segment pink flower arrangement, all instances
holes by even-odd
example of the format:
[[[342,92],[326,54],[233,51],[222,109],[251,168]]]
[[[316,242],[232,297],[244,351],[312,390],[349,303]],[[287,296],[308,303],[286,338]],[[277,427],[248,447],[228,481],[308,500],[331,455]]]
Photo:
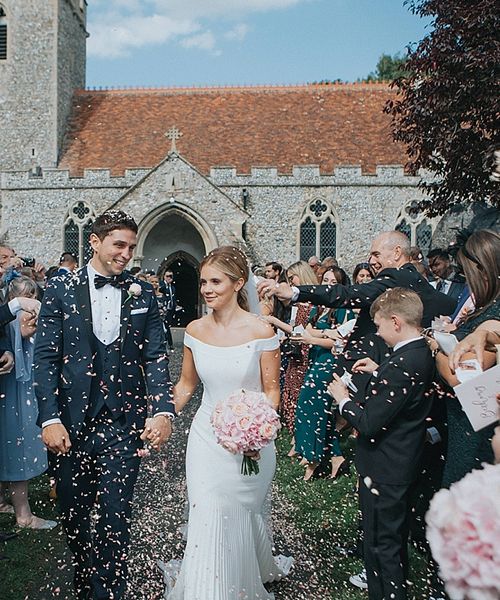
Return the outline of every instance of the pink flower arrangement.
[[[232,393],[228,398],[217,403],[211,418],[211,422],[214,429],[217,441],[224,448],[234,454],[242,454],[246,452],[258,451],[267,445],[276,438],[281,425],[277,412],[273,409],[267,396],[261,392],[241,390]],[[259,470],[258,461],[248,456],[244,456],[242,462],[241,473],[245,475],[257,474]]]
[[[498,600],[500,595],[500,465],[484,465],[484,469],[473,471],[447,489],[440,490],[433,498],[426,516],[427,528],[427,536],[433,555],[440,567],[440,574],[445,583],[447,592],[452,600]]]

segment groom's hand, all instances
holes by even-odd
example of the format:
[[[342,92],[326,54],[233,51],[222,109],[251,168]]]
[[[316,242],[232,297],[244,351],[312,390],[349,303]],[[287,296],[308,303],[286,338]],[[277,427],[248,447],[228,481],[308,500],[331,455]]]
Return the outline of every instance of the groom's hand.
[[[141,440],[149,442],[149,443],[154,450],[159,450],[164,443],[168,440],[172,432],[172,425],[170,419],[162,415],[159,415],[155,417],[147,419],[145,424],[145,428],[140,437]]]
[[[66,454],[71,447],[71,442],[66,428],[61,423],[53,423],[55,424],[48,425],[42,429],[42,440],[48,450],[56,454]]]

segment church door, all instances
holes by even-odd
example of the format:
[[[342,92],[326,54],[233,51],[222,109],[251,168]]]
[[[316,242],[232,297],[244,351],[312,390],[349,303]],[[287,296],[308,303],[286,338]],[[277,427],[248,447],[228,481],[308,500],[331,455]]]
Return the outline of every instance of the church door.
[[[170,270],[173,272],[173,278],[176,294],[177,305],[178,309],[174,318],[174,326],[184,327],[191,321],[201,316],[201,306],[199,292],[199,279],[196,259],[184,252],[180,251],[166,258],[163,262],[158,271],[158,275],[162,280],[165,271]]]

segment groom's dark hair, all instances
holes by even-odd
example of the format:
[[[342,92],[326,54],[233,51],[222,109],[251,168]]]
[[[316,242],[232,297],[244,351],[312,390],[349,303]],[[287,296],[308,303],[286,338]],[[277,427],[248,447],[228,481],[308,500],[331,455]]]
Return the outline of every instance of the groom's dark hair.
[[[102,241],[111,231],[118,229],[128,229],[136,233],[138,232],[138,227],[133,217],[120,210],[109,210],[98,216],[93,223],[92,228],[92,232]]]

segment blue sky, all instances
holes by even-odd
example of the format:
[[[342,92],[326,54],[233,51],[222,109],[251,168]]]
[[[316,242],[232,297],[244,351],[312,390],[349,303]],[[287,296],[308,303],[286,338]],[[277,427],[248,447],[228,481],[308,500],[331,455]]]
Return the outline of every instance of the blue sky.
[[[87,86],[184,86],[264,84],[292,84],[339,78],[349,82],[373,72],[380,54],[402,52],[409,43],[418,42],[426,33],[426,23],[403,7],[403,0],[88,0],[88,41]]]

